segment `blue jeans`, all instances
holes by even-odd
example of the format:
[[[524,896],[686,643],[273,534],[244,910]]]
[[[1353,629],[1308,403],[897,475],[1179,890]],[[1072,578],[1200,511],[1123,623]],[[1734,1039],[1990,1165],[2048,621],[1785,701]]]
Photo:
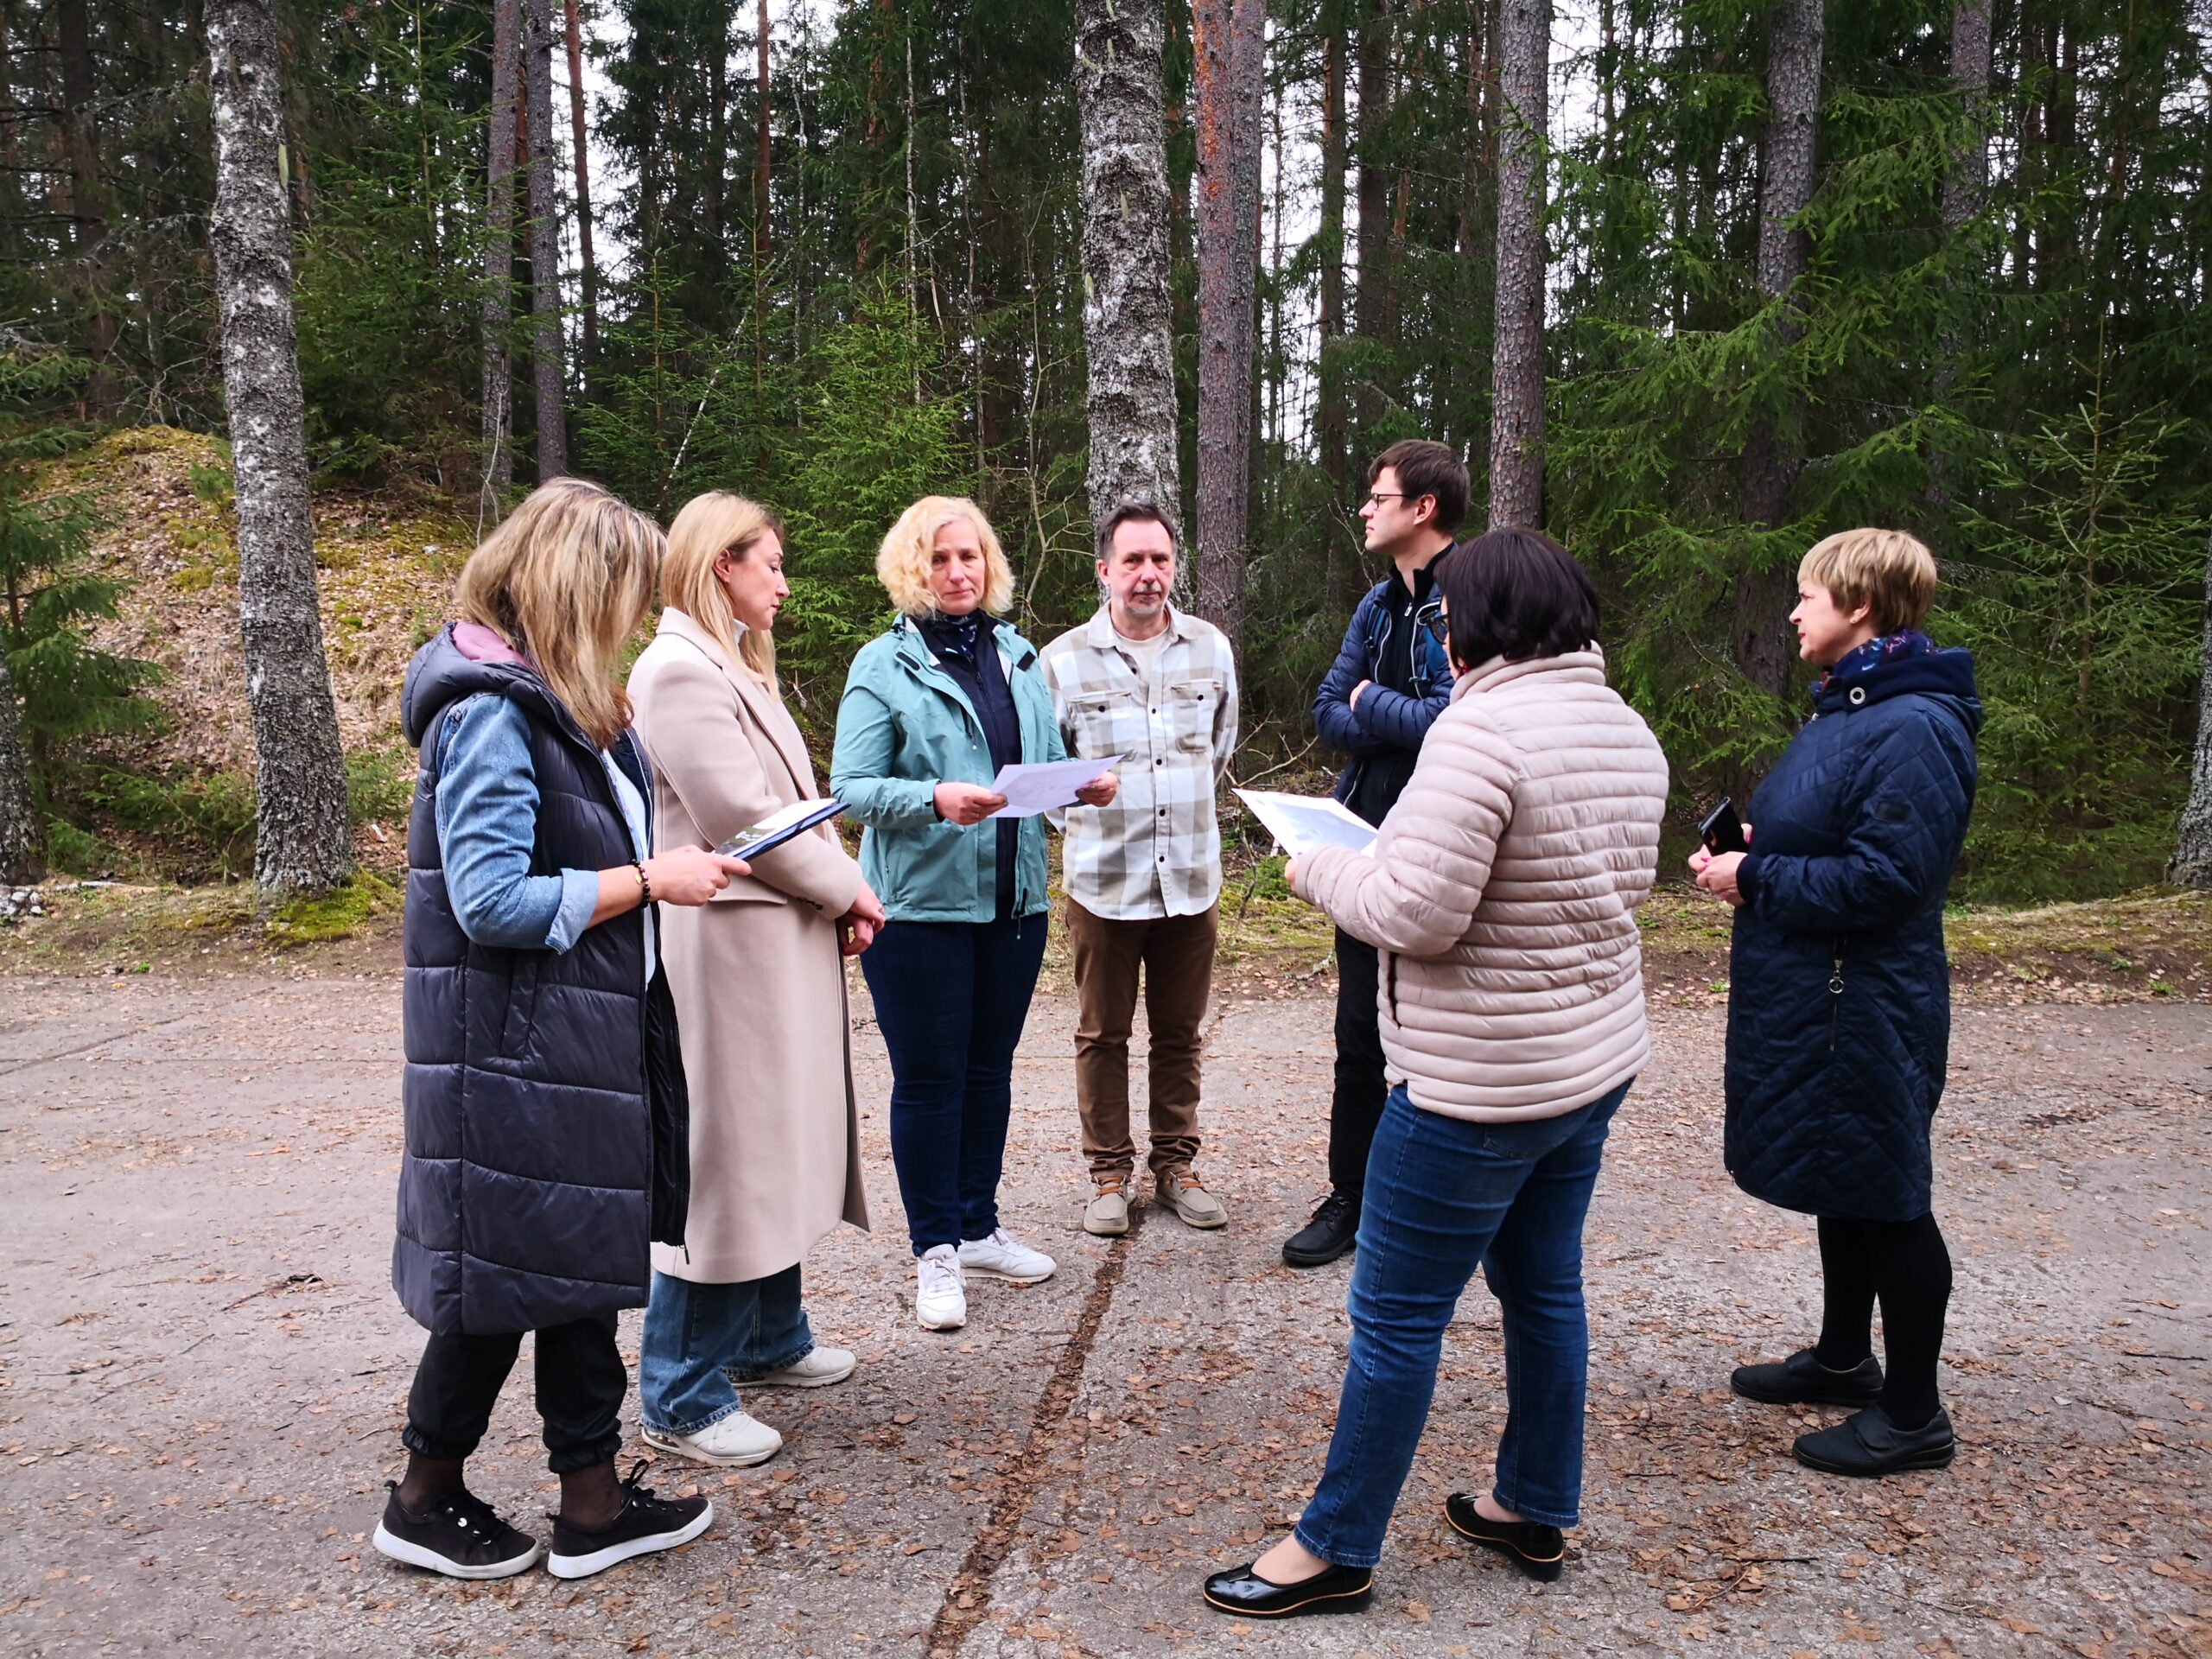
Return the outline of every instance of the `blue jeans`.
[[[639,1356],[640,1421],[658,1432],[693,1434],[743,1408],[728,1375],[759,1376],[794,1364],[816,1346],[801,1298],[801,1271],[797,1264],[762,1280],[728,1283],[694,1283],[655,1272],[645,1319]]]
[[[998,1227],[997,1194],[1010,1116],[1011,1068],[1044,954],[1047,917],[1041,913],[978,924],[891,921],[860,959],[893,1071],[888,1130],[914,1255],[937,1246],[985,1238]]]
[[[1629,1084],[1559,1118],[1482,1125],[1415,1109],[1402,1084],[1390,1093],[1370,1152],[1348,1304],[1353,1334],[1332,1441],[1320,1484],[1295,1529],[1300,1543],[1326,1561],[1353,1567],[1373,1567],[1430,1409],[1444,1333],[1478,1263],[1502,1306],[1508,1414],[1497,1459],[1496,1500],[1529,1520],[1567,1528],[1579,1520],[1587,1344],[1581,1276],[1581,1234],[1611,1118]]]

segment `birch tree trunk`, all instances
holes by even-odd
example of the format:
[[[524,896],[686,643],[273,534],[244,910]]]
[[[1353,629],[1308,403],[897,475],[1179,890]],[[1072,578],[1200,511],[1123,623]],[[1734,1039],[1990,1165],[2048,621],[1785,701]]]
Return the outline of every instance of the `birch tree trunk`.
[[[221,311],[225,378],[235,481],[242,639],[257,762],[256,880],[264,896],[326,891],[346,880],[354,868],[342,753],[320,622],[292,296],[291,226],[278,161],[281,108],[278,29],[272,0],[210,0],[205,12],[215,143],[216,197],[209,225]]]
[[[16,697],[4,654],[5,634],[0,634],[0,883],[24,883],[41,879],[45,871],[39,854],[43,837],[29,779],[26,757],[22,745]]]
[[[523,67],[531,162],[528,172],[533,324],[532,362],[537,432],[537,477],[540,483],[568,473],[560,263],[560,225],[557,198],[558,171],[553,135],[551,77],[552,30],[551,0],[524,0]]]
[[[570,108],[575,182],[575,206],[581,267],[581,357],[586,365],[595,364],[598,353],[598,276],[594,248],[585,91],[582,67],[582,33],[577,0],[564,0],[564,22],[570,91]]]
[[[1161,0],[1078,0],[1076,67],[1082,134],[1084,323],[1087,359],[1088,501],[1094,524],[1102,524],[1119,505],[1141,501],[1154,505],[1173,524],[1181,518],[1176,391],[1173,360],[1169,188],[1164,110],[1165,19]]]
[[[1989,143],[1986,116],[1992,58],[1991,0],[1955,0],[1952,18],[1951,78],[1967,136],[1953,157],[1942,192],[1942,220],[1947,241],[1957,239],[1980,213],[1988,181]],[[1956,315],[1945,324],[1939,340],[1934,381],[1934,402],[1940,406],[1947,403],[1958,378],[1958,357],[1967,341]],[[1938,448],[1930,454],[1926,499],[1939,512],[1950,500],[1950,481],[1945,455]],[[1962,296],[1970,306],[1974,296]]]
[[[480,520],[495,522],[503,512],[503,499],[512,483],[512,359],[513,181],[519,71],[518,0],[492,0],[493,31],[490,105],[487,112],[487,202],[482,332],[483,380],[481,407],[484,465],[479,510]]]
[[[2208,539],[2198,721],[2190,793],[2180,822],[2177,848],[2167,873],[2170,883],[2199,888],[2212,887],[2212,538]]]
[[[1815,181],[1816,128],[1820,103],[1824,20],[1823,0],[1776,0],[1772,10],[1766,88],[1769,116],[1762,149],[1756,281],[1762,302],[1779,303],[1772,344],[1777,354],[1787,353],[1801,337],[1802,326],[1794,290],[1808,268],[1809,240],[1794,222],[1809,201]],[[1747,681],[1778,697],[1785,695],[1796,652],[1786,638],[1787,617],[1795,604],[1794,564],[1756,558],[1738,575],[1734,598],[1734,659]],[[1776,530],[1788,520],[1794,486],[1803,465],[1801,429],[1805,411],[1801,394],[1764,403],[1752,416],[1741,467],[1746,522],[1757,529]]]
[[[1490,527],[1541,526],[1543,516],[1545,380],[1545,143],[1548,129],[1549,0],[1499,0],[1499,35],[1501,111],[1494,322],[1492,416],[1490,449]]]
[[[1255,282],[1259,250],[1259,191],[1266,10],[1262,0],[1195,0],[1193,13],[1194,77],[1198,93],[1198,422],[1197,514],[1198,611],[1226,634],[1233,652],[1242,654],[1255,342]]]

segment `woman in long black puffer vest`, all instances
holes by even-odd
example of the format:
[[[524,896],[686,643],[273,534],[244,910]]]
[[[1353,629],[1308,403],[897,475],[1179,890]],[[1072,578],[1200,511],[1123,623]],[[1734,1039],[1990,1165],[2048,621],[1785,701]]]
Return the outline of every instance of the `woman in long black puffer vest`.
[[[1815,1469],[1866,1477],[1948,1465],[1957,1443],[1937,1391],[1937,1366],[1952,1274],[1948,1250],[1931,1211],[1931,1122],[1946,1079],[1950,991],[1942,912],[1974,801],[1980,709],[1968,653],[1938,648],[1916,629],[1934,600],[1936,567],[1924,545],[1900,532],[1865,530],[1827,537],[1802,562],[1796,624],[1802,657],[1826,671],[1814,692],[1814,715],[1751,800],[1751,853],[1693,856],[1700,886],[1736,904],[1726,1071],[1726,1165],[1746,1193],[1818,1217],[1825,1312],[1819,1343],[1781,1362],[1738,1369],[1731,1386],[1756,1401],[1861,1406],[1847,1421],[1796,1440],[1797,1459]],[[1872,1357],[1870,1322],[1878,1295],[1883,1308],[1889,1371]]]
[[[696,1536],[713,1518],[704,1499],[667,1502],[613,1473],[627,1373],[616,1343],[616,1311],[646,1302],[649,1237],[682,1242],[688,1184],[683,1083],[672,1003],[656,961],[652,903],[703,904],[747,866],[694,847],[650,858],[652,779],[613,670],[649,601],[663,540],[652,523],[594,485],[563,479],[537,489],[472,556],[456,586],[461,620],[442,630],[410,663],[402,697],[406,733],[422,753],[409,839],[404,1001],[405,1141],[392,1273],[403,1305],[430,1333],[408,1399],[406,1475],[394,1485],[374,1540],[391,1559],[464,1580],[505,1577],[531,1566],[540,1548],[467,1491],[462,1476],[527,1332],[535,1333],[537,1398],[562,1497],[549,1569],[571,1578]]]

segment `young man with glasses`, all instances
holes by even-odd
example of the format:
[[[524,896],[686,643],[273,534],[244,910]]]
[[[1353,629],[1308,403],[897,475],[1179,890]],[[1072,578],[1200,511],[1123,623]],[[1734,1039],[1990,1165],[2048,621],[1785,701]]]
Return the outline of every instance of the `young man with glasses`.
[[[1369,467],[1370,493],[1360,509],[1368,552],[1389,559],[1395,569],[1357,606],[1334,664],[1319,686],[1313,710],[1321,741],[1350,757],[1334,791],[1336,798],[1370,823],[1381,823],[1410,778],[1423,737],[1449,702],[1452,677],[1441,640],[1443,629],[1433,590],[1433,565],[1452,545],[1471,493],[1467,469],[1449,445],[1408,439],[1386,448]],[[1356,1237],[1369,1151],[1387,1096],[1377,1003],[1379,966],[1376,950],[1338,928],[1335,938],[1338,973],[1334,1083],[1330,1125],[1329,1171],[1332,1189],[1307,1224],[1282,1245],[1282,1260],[1292,1268],[1319,1267],[1346,1254]]]

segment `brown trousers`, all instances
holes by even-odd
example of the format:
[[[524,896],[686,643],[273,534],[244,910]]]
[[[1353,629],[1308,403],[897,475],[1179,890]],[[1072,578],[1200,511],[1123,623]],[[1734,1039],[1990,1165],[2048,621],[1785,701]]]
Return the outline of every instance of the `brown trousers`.
[[[1202,1039],[1217,935],[1218,904],[1194,916],[1126,920],[1101,918],[1070,899],[1066,917],[1078,1003],[1076,1080],[1084,1150],[1093,1179],[1132,1174],[1135,1154],[1130,1132],[1128,1052],[1141,972],[1149,1038],[1150,1167],[1154,1174],[1193,1162],[1198,1150]]]

